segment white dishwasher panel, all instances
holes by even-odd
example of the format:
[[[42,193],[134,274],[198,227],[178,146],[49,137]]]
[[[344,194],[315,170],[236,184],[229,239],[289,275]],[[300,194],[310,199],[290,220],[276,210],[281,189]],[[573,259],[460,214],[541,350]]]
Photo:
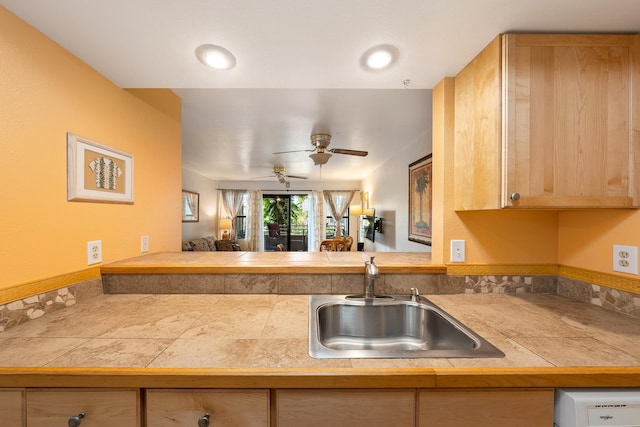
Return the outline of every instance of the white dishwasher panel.
[[[556,389],[555,398],[554,425],[558,427],[640,427],[640,389]]]

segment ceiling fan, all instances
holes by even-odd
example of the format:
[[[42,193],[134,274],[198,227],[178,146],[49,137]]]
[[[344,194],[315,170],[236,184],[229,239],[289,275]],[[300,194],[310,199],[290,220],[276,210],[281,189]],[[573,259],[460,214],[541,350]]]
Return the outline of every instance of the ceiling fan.
[[[274,154],[280,154],[298,152],[313,152],[309,156],[314,162],[315,165],[322,165],[327,163],[332,154],[342,154],[359,156],[363,157],[368,155],[367,151],[344,149],[339,148],[327,149],[331,141],[331,135],[327,134],[311,134],[311,143],[314,148],[309,150],[303,150],[285,151],[273,153]]]
[[[257,179],[269,178],[273,177],[277,178],[280,183],[285,184],[289,184],[286,178],[299,179],[308,179],[307,177],[291,175],[286,174],[286,168],[283,166],[273,166],[273,175],[264,176],[260,177],[252,178]]]

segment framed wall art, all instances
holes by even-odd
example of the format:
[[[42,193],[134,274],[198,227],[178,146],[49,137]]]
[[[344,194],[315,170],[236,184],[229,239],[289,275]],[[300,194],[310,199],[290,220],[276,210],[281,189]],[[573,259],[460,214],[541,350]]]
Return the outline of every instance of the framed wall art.
[[[428,245],[432,245],[432,155],[430,154],[409,165],[409,193],[408,197],[409,203],[409,227],[408,240]]]
[[[199,222],[199,193],[194,192],[185,190],[182,190],[182,222]]]
[[[126,203],[130,204],[134,203],[133,190],[133,155],[90,140],[71,133],[67,133],[67,200],[72,201],[89,201],[115,203]]]

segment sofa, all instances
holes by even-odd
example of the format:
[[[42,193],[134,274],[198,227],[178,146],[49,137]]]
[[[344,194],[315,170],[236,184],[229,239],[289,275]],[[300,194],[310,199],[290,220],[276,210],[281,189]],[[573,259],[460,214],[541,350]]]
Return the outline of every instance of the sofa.
[[[226,239],[216,239],[215,236],[207,236],[209,237],[197,238],[182,242],[182,251],[240,251],[240,246],[234,241]]]

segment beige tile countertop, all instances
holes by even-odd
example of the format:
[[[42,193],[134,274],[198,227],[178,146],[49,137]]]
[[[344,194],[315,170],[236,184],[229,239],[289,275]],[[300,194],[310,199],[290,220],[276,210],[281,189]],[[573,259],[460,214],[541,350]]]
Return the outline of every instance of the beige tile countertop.
[[[510,294],[449,294],[420,291],[432,301],[502,350],[507,357],[487,359],[312,359],[308,354],[308,315],[309,295],[284,293],[227,294],[148,294],[126,293],[103,294],[0,332],[0,387],[38,387],[283,388],[422,388],[553,387],[640,386],[640,324],[636,318],[559,296],[536,293]],[[406,275],[417,277],[447,274],[447,266],[433,264],[429,253],[255,253],[243,252],[165,253],[150,254],[101,266],[103,277],[139,278],[144,276],[169,275],[183,279],[190,275],[211,285],[218,275],[266,273],[279,275],[329,274],[333,277],[362,273],[367,258],[373,255],[382,273],[395,278]]]
[[[0,333],[0,367],[83,368],[249,369],[312,369],[445,368],[514,368],[518,369],[566,367],[640,367],[640,323],[635,318],[557,296],[538,294],[513,295],[495,294],[474,295],[466,294],[426,296],[431,300],[502,350],[507,357],[492,359],[314,359],[308,355],[308,312],[309,296],[303,295],[102,295],[87,301],[15,327]]]
[[[221,252],[162,252],[149,254],[101,266],[102,274],[156,273],[226,273],[253,272],[286,274],[347,273],[363,273],[364,264],[371,256],[375,256],[375,261],[382,273],[400,273],[405,272],[442,274],[446,273],[446,266],[432,263],[430,252]]]

